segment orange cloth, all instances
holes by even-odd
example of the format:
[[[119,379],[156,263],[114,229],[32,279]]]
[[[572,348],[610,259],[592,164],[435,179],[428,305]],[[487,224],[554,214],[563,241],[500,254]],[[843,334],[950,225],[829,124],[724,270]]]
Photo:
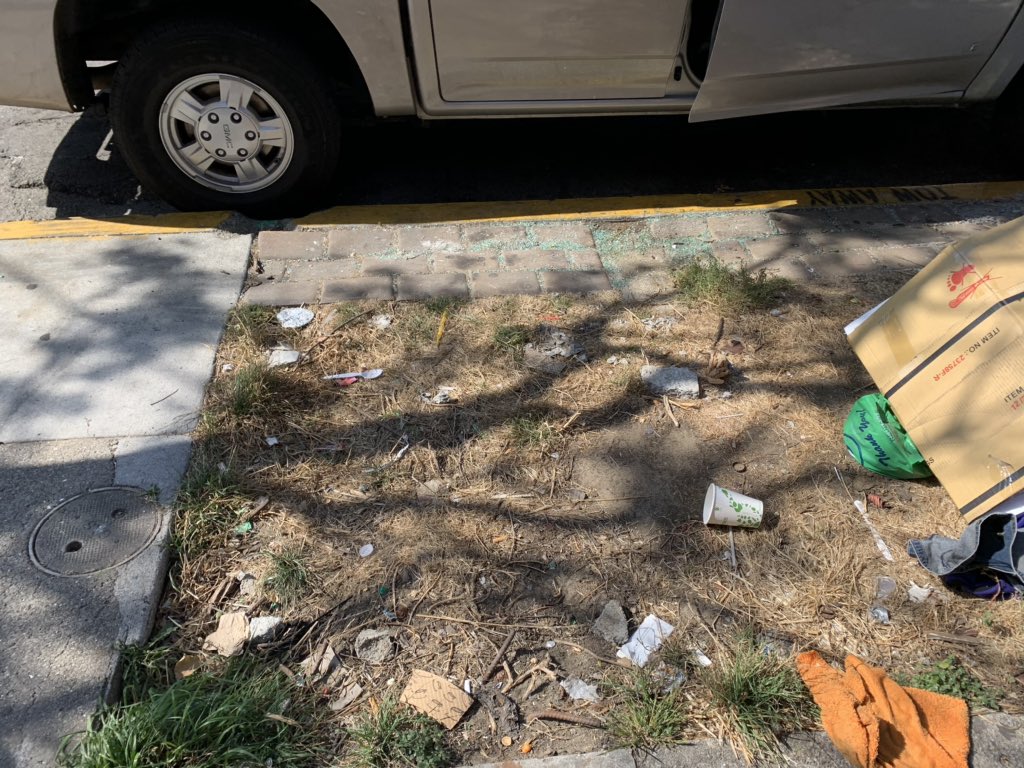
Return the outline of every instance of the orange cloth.
[[[887,677],[884,670],[867,665],[855,656],[847,656],[845,675],[827,664],[816,651],[800,654],[797,660],[798,671],[821,709],[823,725],[834,744],[852,765],[863,768],[967,768],[970,748],[969,715],[967,704],[959,699],[912,688],[903,688]]]

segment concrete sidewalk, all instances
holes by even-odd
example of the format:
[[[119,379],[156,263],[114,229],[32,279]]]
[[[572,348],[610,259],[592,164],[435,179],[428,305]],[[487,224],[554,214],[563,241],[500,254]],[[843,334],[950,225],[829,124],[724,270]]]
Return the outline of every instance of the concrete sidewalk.
[[[0,242],[0,449],[0,628],[0,767],[52,766],[62,736],[81,730],[106,693],[117,662],[117,644],[145,641],[164,585],[169,514],[156,514],[153,540],[125,564],[81,577],[50,576],[32,565],[27,554],[30,535],[41,519],[60,501],[91,489],[117,485],[159,489],[160,501],[171,502],[187,465],[194,428],[227,313],[237,299],[252,238],[211,233],[144,237],[51,239]],[[129,536],[112,523],[109,530],[95,529],[98,545]],[[83,537],[85,553],[93,542]]]

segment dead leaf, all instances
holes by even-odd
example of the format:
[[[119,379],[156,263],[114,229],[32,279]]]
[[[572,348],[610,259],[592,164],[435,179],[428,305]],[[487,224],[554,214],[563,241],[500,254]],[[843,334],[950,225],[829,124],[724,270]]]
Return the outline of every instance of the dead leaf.
[[[180,658],[174,665],[174,674],[176,680],[180,680],[190,676],[200,669],[203,661],[202,657],[194,655],[187,655]]]

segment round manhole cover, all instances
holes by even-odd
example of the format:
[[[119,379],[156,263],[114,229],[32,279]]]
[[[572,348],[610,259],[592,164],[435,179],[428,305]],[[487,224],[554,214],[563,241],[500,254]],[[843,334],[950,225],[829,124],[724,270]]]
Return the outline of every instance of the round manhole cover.
[[[34,529],[29,542],[29,554],[33,563],[43,571],[56,576],[83,576],[118,566],[130,560],[144,550],[154,539],[160,527],[162,509],[140,489],[123,487],[95,489],[66,500],[47,513]]]

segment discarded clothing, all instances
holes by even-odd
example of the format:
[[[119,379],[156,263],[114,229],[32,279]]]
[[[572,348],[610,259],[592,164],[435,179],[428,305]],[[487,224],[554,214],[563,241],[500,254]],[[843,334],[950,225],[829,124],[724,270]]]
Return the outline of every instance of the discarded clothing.
[[[816,651],[798,655],[797,663],[800,674],[822,712],[822,724],[836,747],[852,765],[861,768],[967,768],[970,749],[969,712],[966,702],[948,696],[900,686],[888,678],[884,670],[867,665],[855,656],[847,656],[845,674],[829,666]]]
[[[1021,499],[1015,496],[969,525],[958,541],[935,534],[926,539],[909,541],[908,553],[930,572],[941,577],[947,586],[981,598],[1009,597],[1017,591],[1024,590],[1024,532],[1024,514],[1021,510]]]

